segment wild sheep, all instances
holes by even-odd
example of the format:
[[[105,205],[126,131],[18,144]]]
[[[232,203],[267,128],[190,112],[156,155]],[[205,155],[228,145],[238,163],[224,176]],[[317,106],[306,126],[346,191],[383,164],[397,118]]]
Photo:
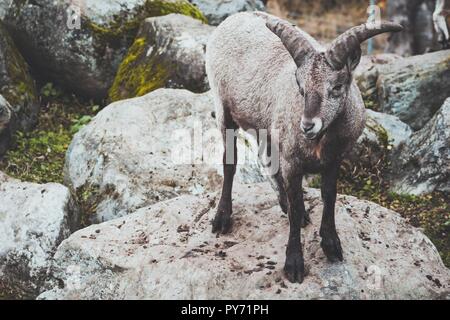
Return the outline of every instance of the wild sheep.
[[[268,148],[273,152],[279,152],[280,170],[272,176],[279,191],[280,207],[289,216],[290,228],[284,271],[290,282],[302,282],[304,275],[304,263],[301,245],[300,229],[310,221],[305,209],[301,187],[302,178],[305,173],[322,173],[321,191],[324,204],[323,216],[320,231],[322,249],[330,261],[343,261],[343,256],[339,238],[335,226],[334,212],[338,171],[343,155],[355,142],[362,132],[365,121],[365,107],[359,90],[352,79],[352,72],[359,63],[361,54],[360,43],[378,34],[402,29],[401,25],[385,22],[375,26],[365,24],[352,28],[337,38],[326,50],[308,34],[275,16],[258,12],[254,13],[239,13],[228,18],[213,33],[207,47],[206,67],[216,106],[216,117],[222,133],[225,147],[223,159],[224,177],[222,193],[213,225],[213,233],[227,233],[231,228],[232,198],[232,185],[236,167],[236,139],[227,139],[227,130],[235,130],[240,127],[245,130],[267,130],[269,135],[278,136]]]
[[[434,28],[438,36],[438,40],[441,44],[444,49],[450,49],[450,36],[446,18],[450,15],[450,0],[436,0],[436,6],[433,15]]]

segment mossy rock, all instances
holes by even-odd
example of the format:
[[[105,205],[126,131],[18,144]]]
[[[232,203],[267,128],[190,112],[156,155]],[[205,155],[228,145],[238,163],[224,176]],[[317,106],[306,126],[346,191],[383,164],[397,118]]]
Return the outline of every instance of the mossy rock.
[[[30,74],[29,66],[15,46],[13,41],[1,22],[0,23],[0,93],[8,102],[11,108],[11,120],[7,126],[7,130],[11,133],[17,130],[29,131],[36,123],[40,106],[34,81]],[[9,134],[2,134],[0,140],[8,139]]]
[[[164,87],[171,88],[184,88],[197,93],[204,92],[209,89],[205,68],[205,51],[206,45],[213,28],[189,17],[177,14],[171,14],[162,17],[148,18],[143,23],[137,37],[120,65],[114,81],[109,93],[109,98],[111,102],[144,95],[156,89]]]
[[[115,76],[118,66],[135,38],[141,22],[148,17],[165,15],[171,13],[181,13],[206,23],[206,19],[200,11],[186,0],[121,0],[79,1],[81,8],[69,5],[66,0],[36,0],[32,2],[21,0],[14,0],[12,5],[5,19],[8,29],[12,32],[16,42],[26,58],[39,74],[44,75],[51,81],[61,85],[70,91],[77,93],[82,96],[99,100],[105,98]],[[77,10],[82,14],[79,21],[72,19]]]

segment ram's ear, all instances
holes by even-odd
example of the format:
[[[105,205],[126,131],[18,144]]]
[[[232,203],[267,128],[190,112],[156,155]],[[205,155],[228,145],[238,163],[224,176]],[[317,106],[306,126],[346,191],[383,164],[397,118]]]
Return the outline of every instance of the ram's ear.
[[[402,26],[398,24],[390,22],[383,22],[379,24],[364,24],[352,28],[347,31],[334,40],[330,45],[325,54],[327,61],[334,69],[339,70],[347,65],[352,71],[359,64],[361,56],[361,43],[370,38],[382,33],[391,32],[397,32],[403,30]]]
[[[266,25],[271,31],[279,37],[283,44],[294,60],[297,66],[300,67],[304,62],[308,55],[314,52],[314,49],[309,42],[296,27],[292,25],[286,21],[279,19],[274,18],[267,20]]]

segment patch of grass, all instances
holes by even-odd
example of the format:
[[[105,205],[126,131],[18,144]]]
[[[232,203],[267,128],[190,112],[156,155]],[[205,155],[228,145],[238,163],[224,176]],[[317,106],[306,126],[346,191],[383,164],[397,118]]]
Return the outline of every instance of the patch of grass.
[[[99,110],[99,106],[93,106],[88,102],[80,102],[73,96],[65,94],[52,84],[46,84],[41,89],[41,99],[43,104],[39,116],[38,124],[35,129],[27,133],[17,132],[14,138],[14,145],[6,154],[0,162],[0,170],[11,176],[21,180],[39,183],[57,182],[62,184],[63,178],[63,170],[65,154],[74,134],[90,121],[93,115]]]

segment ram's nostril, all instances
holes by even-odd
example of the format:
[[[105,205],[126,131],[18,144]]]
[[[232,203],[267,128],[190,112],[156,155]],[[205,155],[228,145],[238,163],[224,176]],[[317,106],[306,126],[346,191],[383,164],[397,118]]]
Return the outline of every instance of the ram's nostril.
[[[304,132],[306,133],[310,131],[314,128],[315,124],[314,122],[306,121],[302,121],[301,126]]]

